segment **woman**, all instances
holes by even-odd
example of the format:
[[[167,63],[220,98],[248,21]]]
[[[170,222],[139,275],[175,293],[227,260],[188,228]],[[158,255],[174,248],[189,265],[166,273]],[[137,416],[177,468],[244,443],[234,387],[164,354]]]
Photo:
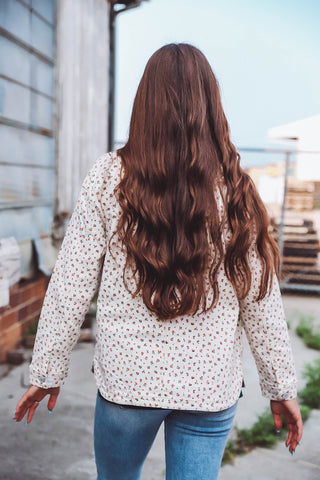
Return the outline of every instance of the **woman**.
[[[267,212],[250,178],[239,166],[240,158],[230,140],[228,124],[221,105],[218,83],[204,55],[196,48],[187,44],[170,44],[161,48],[150,58],[138,88],[133,108],[128,142],[119,151],[101,155],[85,180],[49,285],[42,311],[30,372],[31,387],[18,403],[14,418],[19,421],[26,415],[30,423],[38,404],[49,393],[48,409],[52,410],[67,373],[70,353],[78,337],[80,327],[95,291],[99,289],[97,312],[97,340],[94,358],[94,372],[98,388],[95,416],[95,453],[99,480],[136,480],[140,478],[142,466],[161,423],[165,422],[166,480],[211,479],[217,478],[227,437],[231,427],[243,380],[241,361],[241,330],[243,325],[257,365],[263,395],[270,397],[276,430],[281,428],[281,413],[288,420],[289,432],[286,444],[292,454],[302,437],[302,421],[296,401],[296,376],[278,282],[279,256],[277,246],[269,234]]]

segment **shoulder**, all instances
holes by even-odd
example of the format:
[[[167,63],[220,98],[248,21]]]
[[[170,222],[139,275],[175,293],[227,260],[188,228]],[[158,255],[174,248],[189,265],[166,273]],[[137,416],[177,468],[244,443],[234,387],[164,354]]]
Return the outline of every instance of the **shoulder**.
[[[87,193],[92,200],[100,200],[106,193],[112,194],[120,179],[121,163],[120,157],[118,156],[116,150],[111,152],[105,153],[99,156],[86,176],[83,182],[82,187]]]

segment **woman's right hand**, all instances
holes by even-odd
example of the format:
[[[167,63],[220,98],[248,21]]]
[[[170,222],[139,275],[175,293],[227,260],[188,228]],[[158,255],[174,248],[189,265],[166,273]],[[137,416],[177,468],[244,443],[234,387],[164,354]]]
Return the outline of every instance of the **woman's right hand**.
[[[295,399],[291,400],[286,400],[280,401],[270,400],[270,406],[272,413],[276,430],[281,430],[282,426],[282,422],[281,415],[284,416],[288,424],[289,433],[285,443],[289,449],[290,453],[294,452],[302,437],[303,424],[299,407]]]
[[[56,402],[58,396],[60,392],[60,387],[55,387],[46,389],[31,385],[22,397],[18,403],[15,412],[13,419],[19,423],[24,417],[27,413],[26,425],[31,422],[36,409],[42,400],[48,395],[50,396],[47,406],[49,411],[51,414]]]

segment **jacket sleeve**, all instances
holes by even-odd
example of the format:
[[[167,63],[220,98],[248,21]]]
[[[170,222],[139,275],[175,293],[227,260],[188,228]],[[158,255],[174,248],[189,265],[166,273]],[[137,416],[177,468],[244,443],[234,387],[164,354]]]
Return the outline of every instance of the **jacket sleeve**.
[[[252,274],[252,280],[250,290],[246,298],[240,301],[240,316],[257,367],[262,395],[274,400],[294,399],[297,394],[297,382],[292,352],[279,284],[274,271],[272,285],[265,298],[258,302],[255,300],[258,295],[262,272],[262,264],[255,247],[253,244],[249,251],[249,258]]]
[[[79,338],[81,325],[88,310],[93,296],[99,287],[102,265],[107,242],[103,214],[99,207],[99,201],[95,202],[85,185],[89,185],[88,181],[83,184],[77,204],[69,223],[46,294],[40,317],[30,370],[30,384],[44,388],[49,388],[63,385],[68,372],[71,351]]]

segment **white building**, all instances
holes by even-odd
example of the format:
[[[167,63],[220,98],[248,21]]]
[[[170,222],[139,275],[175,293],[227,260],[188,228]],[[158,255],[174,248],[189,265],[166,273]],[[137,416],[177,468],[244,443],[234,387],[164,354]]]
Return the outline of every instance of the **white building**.
[[[320,114],[272,128],[268,132],[268,137],[277,143],[287,144],[296,149],[296,161],[295,176],[297,180],[306,181],[320,181]]]

